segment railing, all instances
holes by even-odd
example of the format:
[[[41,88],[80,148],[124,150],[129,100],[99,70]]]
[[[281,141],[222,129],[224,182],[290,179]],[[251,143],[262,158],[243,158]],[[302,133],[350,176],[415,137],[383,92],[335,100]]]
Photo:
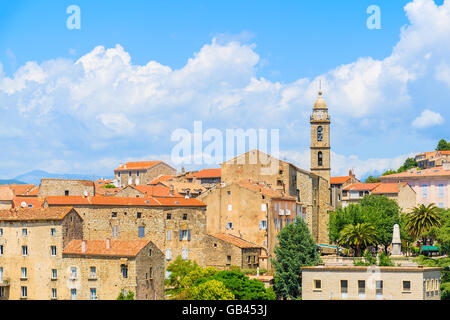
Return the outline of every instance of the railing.
[[[5,277],[1,280],[3,281],[0,281],[0,287],[5,287],[10,285],[10,279],[9,277]]]

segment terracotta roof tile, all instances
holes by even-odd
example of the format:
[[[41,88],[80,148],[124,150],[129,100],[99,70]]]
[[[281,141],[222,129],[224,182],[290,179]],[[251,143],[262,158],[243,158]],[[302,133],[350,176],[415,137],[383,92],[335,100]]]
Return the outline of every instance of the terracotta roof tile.
[[[382,176],[379,177],[379,179],[384,180],[384,179],[401,178],[411,178],[432,177],[450,177],[450,170],[444,170],[444,166],[439,166],[437,167],[433,167],[426,169],[419,170],[415,170],[412,172],[405,171],[405,172],[394,174]]]
[[[14,197],[14,194],[12,190],[7,186],[0,186],[0,200],[3,201],[12,201]]]
[[[347,181],[353,177],[349,176],[341,176],[339,177],[331,177],[330,180],[330,184],[342,184],[346,182]]]
[[[43,220],[48,221],[57,220],[61,220],[74,208],[70,207],[50,207],[48,208],[19,208],[3,210],[0,210],[0,221],[38,221]]]
[[[66,246],[62,254],[79,255],[109,256],[130,257],[135,257],[151,240],[73,240]],[[107,248],[107,241],[110,241],[110,249]],[[85,250],[83,253],[83,241],[85,242]]]
[[[161,182],[168,181],[169,181],[175,177],[174,175],[161,175],[159,176],[154,180],[149,183],[149,185],[155,185]]]
[[[352,184],[343,188],[343,190],[349,191],[347,190],[358,191],[363,191],[367,190],[370,191],[376,188],[380,183],[359,183],[355,184]]]
[[[183,197],[183,196],[175,192],[172,196],[171,193],[170,188],[164,185],[138,185],[133,187],[135,188],[135,189],[143,193],[147,196],[156,197],[179,197],[177,198]]]
[[[16,185],[12,184],[10,185],[4,185],[0,186],[1,187],[6,187],[10,189],[13,193],[13,194],[17,196],[24,195],[37,195],[38,187],[39,186],[33,185]]]
[[[38,208],[42,207],[44,202],[44,198],[36,197],[19,196],[15,196],[13,200],[13,206],[16,208],[20,208],[22,207],[22,203],[25,203],[25,207],[29,207]]]
[[[156,198],[150,197],[143,198],[129,197],[107,197],[97,196],[93,197],[73,196],[46,196],[46,202],[50,205],[64,206],[69,205],[94,205],[103,206],[101,205],[110,206],[168,206],[181,207],[186,206],[190,207],[195,206],[206,206],[206,204],[196,199],[190,199],[170,197],[160,197]]]
[[[296,200],[296,198],[282,193],[280,190],[276,190],[269,187],[268,185],[255,182],[251,180],[242,180],[236,183],[241,186],[255,191],[260,192],[265,195],[272,198],[277,198],[289,200]]]
[[[194,173],[188,174],[187,177],[189,178],[193,177],[198,178],[212,178],[221,177],[221,168],[216,168],[214,169],[204,169]]]
[[[371,192],[374,194],[378,194],[395,193],[399,193],[399,184],[397,183],[381,183]],[[407,185],[407,183],[402,183],[402,187],[403,186]]]
[[[128,170],[141,170],[148,169],[162,162],[163,161],[138,161],[136,162],[128,162],[125,164],[120,166],[113,171]]]
[[[224,241],[234,245],[240,248],[262,248],[262,246],[260,246],[251,242],[236,236],[230,234],[222,233],[219,233],[215,234],[209,234],[212,236],[216,238]]]

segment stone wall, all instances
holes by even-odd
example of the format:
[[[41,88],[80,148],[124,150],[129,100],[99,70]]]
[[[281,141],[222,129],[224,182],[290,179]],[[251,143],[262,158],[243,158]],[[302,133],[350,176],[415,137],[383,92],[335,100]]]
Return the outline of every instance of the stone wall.
[[[42,179],[39,188],[38,197],[55,196],[84,196],[86,191],[87,194],[92,196],[95,195],[95,189],[93,181],[85,180],[74,180],[46,179]]]

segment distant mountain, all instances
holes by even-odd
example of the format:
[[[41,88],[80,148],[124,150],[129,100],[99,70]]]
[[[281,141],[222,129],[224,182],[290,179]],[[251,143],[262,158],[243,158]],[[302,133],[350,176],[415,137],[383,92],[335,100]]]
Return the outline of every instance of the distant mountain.
[[[111,179],[111,177],[99,176],[95,175],[79,174],[59,174],[49,173],[45,171],[39,170],[36,170],[20,175],[14,178],[14,180],[23,181],[24,183],[31,184],[39,185],[42,178],[43,179],[72,179],[93,180],[97,180],[103,178],[107,179]]]
[[[15,184],[22,185],[20,184],[25,184],[27,183],[14,179],[0,179],[0,185],[6,185]]]

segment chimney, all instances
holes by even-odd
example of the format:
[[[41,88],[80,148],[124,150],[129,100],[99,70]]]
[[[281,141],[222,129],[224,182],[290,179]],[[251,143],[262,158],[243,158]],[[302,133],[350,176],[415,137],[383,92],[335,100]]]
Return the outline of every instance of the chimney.
[[[185,169],[183,166],[181,169],[181,173],[184,174],[185,174]]]
[[[174,186],[172,185],[170,185],[170,189],[169,192],[170,196],[174,196],[175,190],[174,191]]]
[[[107,250],[111,249],[111,239],[107,238],[109,239],[106,239],[106,249],[109,249]]]
[[[349,176],[352,176],[353,178],[353,173],[352,169],[349,169]]]
[[[82,240],[81,247],[81,249],[82,253],[86,253],[87,247],[87,242],[86,240]]]

